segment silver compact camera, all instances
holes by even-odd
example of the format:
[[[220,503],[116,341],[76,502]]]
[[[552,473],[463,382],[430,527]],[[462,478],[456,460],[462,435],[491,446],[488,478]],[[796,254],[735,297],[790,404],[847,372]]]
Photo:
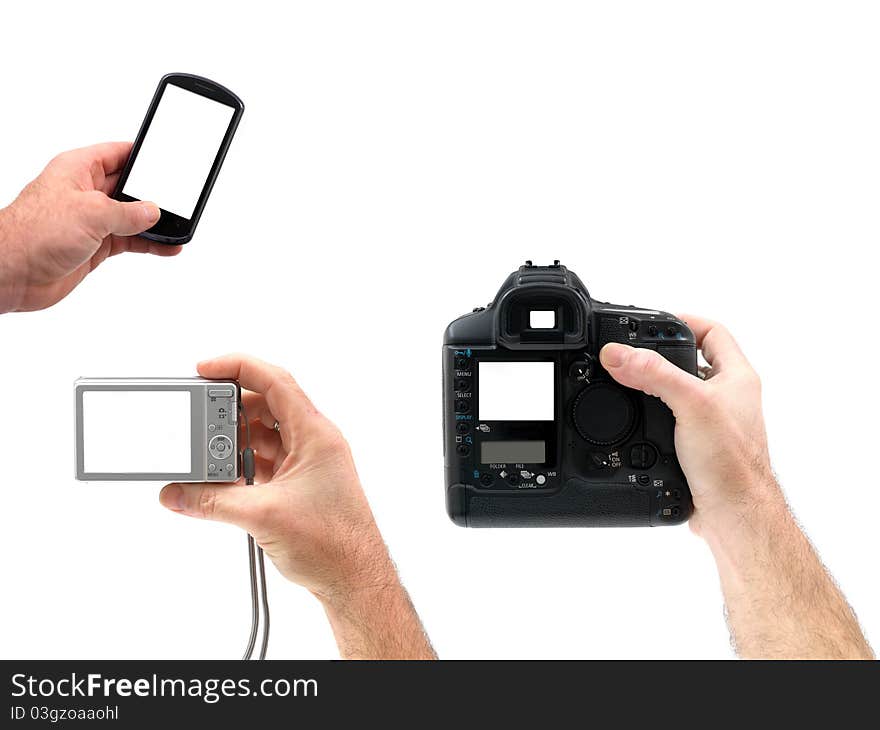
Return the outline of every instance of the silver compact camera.
[[[211,380],[193,377],[189,378],[80,378],[75,383],[75,425],[76,479],[82,481],[133,481],[232,482],[239,478],[241,469],[238,433],[240,390],[238,383],[232,380]]]

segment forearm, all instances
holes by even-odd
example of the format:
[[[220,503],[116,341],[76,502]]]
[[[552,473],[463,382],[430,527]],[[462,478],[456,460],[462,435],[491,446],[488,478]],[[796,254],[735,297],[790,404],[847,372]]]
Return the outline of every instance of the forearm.
[[[335,636],[341,657],[347,659],[436,659],[436,655],[405,589],[401,584],[391,561],[387,558],[387,565],[383,569],[383,578],[374,585],[328,597],[320,597]]]
[[[26,274],[25,267],[26,263],[24,245],[21,234],[17,229],[16,215],[13,206],[0,209],[0,314],[16,310],[20,304],[24,293]]]
[[[861,631],[854,613],[822,564],[809,541],[800,529],[775,486],[766,500],[730,513],[703,532],[717,562],[726,605],[732,640],[738,655],[749,658],[872,658],[872,651]]]

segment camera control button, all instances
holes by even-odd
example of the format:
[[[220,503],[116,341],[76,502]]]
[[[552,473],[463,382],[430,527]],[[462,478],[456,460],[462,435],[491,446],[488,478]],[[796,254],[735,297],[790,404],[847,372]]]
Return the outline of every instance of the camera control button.
[[[642,486],[646,486],[650,485],[650,476],[646,474],[639,474],[637,477],[637,483]]]
[[[208,448],[210,455],[217,459],[225,459],[231,457],[233,450],[233,444],[229,437],[222,435],[216,435],[209,442]]]
[[[233,389],[209,389],[208,392],[209,397],[222,397],[229,398],[233,396]]]
[[[208,429],[211,433],[212,432],[216,430],[216,425],[212,423],[213,424],[209,424]]]
[[[456,429],[457,433],[461,434],[465,434],[470,431],[470,427],[469,423],[464,421],[457,422]]]
[[[470,455],[471,449],[469,445],[465,444],[459,444],[456,448],[457,453],[461,456],[465,457]]]
[[[212,463],[208,464],[208,469],[209,473],[213,473],[216,472],[216,465]]]
[[[585,359],[576,361],[571,364],[569,368],[569,376],[577,380],[584,380],[590,377],[592,371],[591,362],[586,357]]]
[[[633,468],[638,469],[650,469],[656,463],[657,457],[656,449],[651,444],[635,444],[630,451],[630,463]]]
[[[546,476],[542,474],[538,474],[535,478],[536,483],[540,486],[543,486],[546,482]]]
[[[455,411],[458,413],[465,413],[469,412],[470,408],[469,402],[465,400],[457,400],[455,403]]]
[[[494,476],[490,473],[482,473],[479,479],[481,486],[486,487],[491,487],[494,482]]]

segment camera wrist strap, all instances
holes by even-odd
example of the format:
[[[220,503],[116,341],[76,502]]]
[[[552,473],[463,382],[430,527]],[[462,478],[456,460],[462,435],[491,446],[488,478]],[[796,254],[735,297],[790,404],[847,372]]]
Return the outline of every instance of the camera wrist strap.
[[[260,623],[260,608],[262,608],[262,619],[263,626],[260,650],[258,660],[265,660],[269,638],[270,618],[266,582],[264,554],[263,549],[257,545],[252,536],[248,533],[247,538],[250,588],[252,609],[251,629],[246,650],[242,658],[246,660],[252,659],[258,630]],[[255,475],[255,458],[250,439],[250,426],[243,403],[239,400],[239,409],[245,429],[245,447],[241,455],[243,471],[246,486],[253,486]]]

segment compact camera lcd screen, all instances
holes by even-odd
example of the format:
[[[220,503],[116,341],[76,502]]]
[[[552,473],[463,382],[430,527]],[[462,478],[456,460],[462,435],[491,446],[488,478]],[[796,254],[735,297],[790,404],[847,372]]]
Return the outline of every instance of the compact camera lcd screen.
[[[191,395],[189,391],[150,391],[86,390],[82,394],[83,428],[83,457],[84,471],[91,474],[108,473],[187,473],[191,471]]]
[[[122,192],[136,199],[154,201],[159,207],[186,219],[191,219],[235,111],[232,107],[172,84],[167,84]]]
[[[479,361],[478,402],[478,418],[483,421],[554,421],[555,364],[549,361]]]

